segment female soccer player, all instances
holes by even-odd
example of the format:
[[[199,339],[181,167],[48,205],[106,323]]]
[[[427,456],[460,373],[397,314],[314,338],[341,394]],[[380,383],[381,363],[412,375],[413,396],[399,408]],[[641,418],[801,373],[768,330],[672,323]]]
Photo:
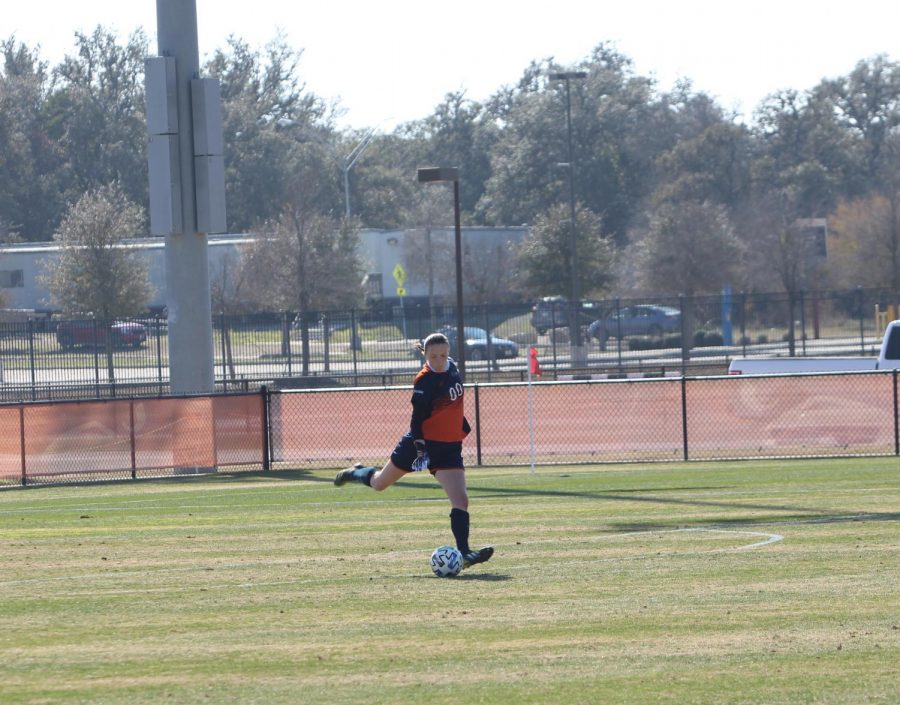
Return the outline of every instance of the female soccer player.
[[[340,486],[348,482],[360,482],[382,492],[410,472],[428,468],[442,487],[451,503],[450,524],[457,547],[463,556],[463,566],[467,568],[490,559],[495,550],[489,546],[473,551],[469,544],[470,520],[461,442],[471,429],[464,416],[463,385],[457,367],[449,355],[449,340],[441,333],[431,333],[418,347],[425,357],[424,365],[414,378],[410,430],[401,437],[388,461],[380,471],[371,466],[356,465],[340,472],[335,476],[334,485]]]

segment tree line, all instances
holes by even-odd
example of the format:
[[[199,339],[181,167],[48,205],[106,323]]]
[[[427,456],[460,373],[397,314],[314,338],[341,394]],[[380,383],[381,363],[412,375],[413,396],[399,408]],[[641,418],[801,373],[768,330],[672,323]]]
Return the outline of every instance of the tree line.
[[[503,86],[482,103],[452,92],[427,116],[382,135],[367,129],[337,129],[340,106],[311,93],[302,82],[302,53],[279,36],[258,50],[235,36],[206,60],[202,72],[220,81],[226,154],[226,189],[229,230],[258,236],[244,257],[211,274],[219,308],[252,307],[303,310],[358,306],[363,268],[354,247],[361,227],[404,228],[414,232],[404,256],[410,278],[429,285],[451,278],[452,247],[442,227],[453,221],[450,191],[416,183],[417,166],[459,166],[461,218],[466,225],[530,225],[529,237],[516,249],[502,243],[463,247],[467,300],[480,304],[569,293],[574,276],[584,296],[715,293],[727,284],[736,290],[765,291],[874,286],[900,290],[900,65],[881,55],[861,59],[848,75],[824,80],[809,89],[773,91],[756,109],[750,125],[684,80],[667,91],[635,71],[632,60],[605,42],[573,66],[560,66],[550,58],[532,61],[516,84]],[[139,29],[123,41],[99,25],[92,34],[75,33],[74,51],[53,67],[13,36],[0,43],[0,240],[57,241],[70,248],[83,280],[86,237],[102,254],[111,239],[147,234],[147,180],[143,61],[150,52],[146,35]],[[565,84],[548,76],[561,69],[582,71],[587,77],[570,82],[577,259],[571,272],[569,195]],[[63,265],[53,273],[62,308],[85,310],[73,291],[95,291]],[[121,305],[106,306],[109,314],[127,313],[142,290],[131,285]],[[803,225],[827,218],[827,238]]]

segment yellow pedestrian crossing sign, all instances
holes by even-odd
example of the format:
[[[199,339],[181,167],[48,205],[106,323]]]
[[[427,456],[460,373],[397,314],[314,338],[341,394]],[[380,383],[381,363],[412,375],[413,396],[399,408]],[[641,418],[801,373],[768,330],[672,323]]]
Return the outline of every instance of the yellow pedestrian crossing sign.
[[[406,296],[407,292],[406,288],[402,286],[398,286],[396,289],[396,294],[401,297]]]
[[[400,263],[397,263],[393,270],[393,276],[397,284],[398,288],[402,288],[404,286],[406,278],[406,273],[404,269]],[[398,291],[398,295],[404,295],[399,293],[399,289]]]

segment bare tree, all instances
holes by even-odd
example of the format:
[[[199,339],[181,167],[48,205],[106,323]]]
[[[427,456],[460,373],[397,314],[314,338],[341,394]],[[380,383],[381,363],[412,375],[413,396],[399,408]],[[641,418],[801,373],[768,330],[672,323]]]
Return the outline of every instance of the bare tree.
[[[303,375],[309,373],[309,343],[308,316],[309,312],[354,307],[362,301],[362,265],[358,252],[358,231],[353,221],[339,221],[317,214],[297,205],[287,207],[279,219],[266,223],[253,244],[248,248],[242,264],[242,277],[253,284],[251,288],[257,305],[264,309],[297,312],[301,330]]]
[[[696,294],[715,292],[730,281],[736,269],[741,248],[724,207],[705,201],[678,200],[662,202],[651,215],[649,228],[635,246],[638,272],[644,286],[651,289],[683,294],[687,305]],[[682,349],[684,358],[688,356],[694,331],[694,316],[688,305],[682,313],[683,326]]]
[[[448,198],[447,191],[439,186],[435,185],[419,190],[415,205],[408,217],[416,225],[405,240],[403,253],[404,265],[411,282],[419,282],[427,285],[429,309],[433,308],[435,302],[435,292],[437,282],[454,282],[455,252],[451,231],[448,230],[447,223],[452,222],[453,214],[452,200]]]
[[[900,291],[900,193],[895,191],[886,195],[877,194],[868,197],[840,203],[833,218],[829,219],[829,268],[836,270],[843,286],[855,286],[865,281],[868,285],[889,287],[894,292]]]
[[[85,194],[69,210],[54,236],[54,241],[60,246],[59,256],[48,264],[41,281],[51,293],[54,303],[68,313],[88,314],[106,321],[118,316],[134,315],[143,309],[153,294],[146,265],[137,252],[124,243],[125,239],[133,236],[144,229],[144,209],[127,199],[118,184],[112,183]]]
[[[55,303],[69,313],[90,314],[107,326],[116,317],[136,314],[144,308],[153,293],[145,263],[134,249],[127,246],[123,241],[143,229],[144,215],[141,207],[129,201],[118,184],[112,183],[85,194],[71,207],[53,238],[60,247],[59,256],[50,262],[42,278]],[[114,368],[112,355],[113,335],[106,337],[106,355],[109,380],[114,380]]]
[[[243,268],[238,254],[228,253],[221,257],[214,266],[210,265],[210,290],[213,311],[221,314],[223,326],[222,332],[225,358],[230,377],[236,380],[236,371],[234,366],[232,350],[231,329],[227,324],[228,315],[247,308],[247,304],[242,299],[243,288],[247,278],[247,271]]]
[[[467,302],[477,304],[499,303],[519,298],[512,290],[513,273],[515,264],[514,244],[506,239],[493,241],[472,238],[472,242],[465,242],[463,248],[463,276],[466,289]]]

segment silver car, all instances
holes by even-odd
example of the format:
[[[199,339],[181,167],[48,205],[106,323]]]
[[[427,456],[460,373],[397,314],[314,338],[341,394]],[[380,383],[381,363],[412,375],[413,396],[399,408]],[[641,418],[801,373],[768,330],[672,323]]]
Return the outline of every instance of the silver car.
[[[516,343],[507,339],[491,335],[489,347],[487,332],[481,328],[465,326],[464,331],[465,336],[464,347],[466,360],[476,361],[488,359],[495,359],[515,358],[518,354],[518,347]],[[456,340],[456,328],[447,326],[440,329],[440,332],[447,336],[450,346],[450,352],[453,357],[457,349]]]

